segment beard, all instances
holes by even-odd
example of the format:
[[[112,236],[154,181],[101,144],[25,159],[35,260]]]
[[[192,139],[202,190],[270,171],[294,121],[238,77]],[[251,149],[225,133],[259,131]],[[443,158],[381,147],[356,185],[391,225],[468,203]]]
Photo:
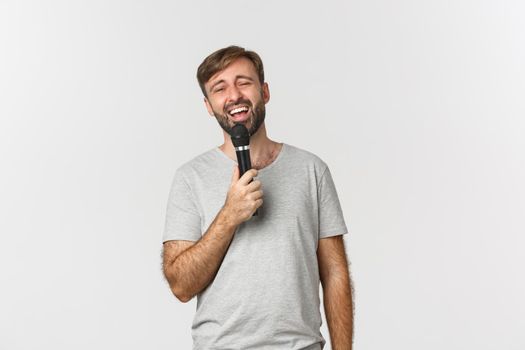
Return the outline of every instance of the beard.
[[[229,114],[226,110],[232,105],[243,104],[249,106],[250,110],[250,117],[244,122],[247,126],[249,122],[248,134],[252,137],[258,130],[263,123],[265,119],[265,107],[264,102],[260,100],[253,106],[249,100],[244,99],[240,98],[237,102],[226,105],[224,111],[221,113],[213,109],[214,115],[217,121],[221,128],[231,136],[233,125],[234,127],[236,123],[231,120],[228,116]]]

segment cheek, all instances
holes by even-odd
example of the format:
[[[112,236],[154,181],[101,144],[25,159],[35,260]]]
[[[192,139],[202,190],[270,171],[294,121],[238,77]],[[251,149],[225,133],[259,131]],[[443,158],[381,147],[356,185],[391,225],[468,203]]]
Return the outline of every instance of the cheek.
[[[212,102],[210,99],[209,104],[210,108],[214,111],[223,111],[224,107],[224,106],[220,100],[214,99]]]

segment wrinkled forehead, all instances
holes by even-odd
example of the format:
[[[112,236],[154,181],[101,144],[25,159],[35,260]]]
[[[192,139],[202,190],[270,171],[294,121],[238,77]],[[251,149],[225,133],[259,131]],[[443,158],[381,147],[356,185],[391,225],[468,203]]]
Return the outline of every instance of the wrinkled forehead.
[[[210,86],[221,80],[228,81],[235,81],[239,77],[251,77],[255,81],[259,81],[257,72],[255,66],[252,61],[245,57],[241,57],[236,59],[230,63],[224,68],[213,75],[205,84],[206,87]]]

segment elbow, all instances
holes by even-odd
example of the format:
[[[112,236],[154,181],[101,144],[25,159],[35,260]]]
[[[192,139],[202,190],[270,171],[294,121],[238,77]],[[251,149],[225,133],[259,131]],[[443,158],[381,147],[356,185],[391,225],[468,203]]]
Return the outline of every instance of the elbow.
[[[193,296],[188,293],[186,293],[174,287],[172,287],[171,290],[177,299],[183,303],[185,303],[189,302],[192,298]]]
[[[183,303],[185,303],[189,302],[192,298],[191,296],[181,295],[176,295],[177,299]]]
[[[171,291],[176,298],[183,303],[186,303],[192,299],[193,295],[192,295],[182,288],[181,287],[177,281],[174,275],[172,274],[167,273],[167,271],[163,271],[167,282]]]

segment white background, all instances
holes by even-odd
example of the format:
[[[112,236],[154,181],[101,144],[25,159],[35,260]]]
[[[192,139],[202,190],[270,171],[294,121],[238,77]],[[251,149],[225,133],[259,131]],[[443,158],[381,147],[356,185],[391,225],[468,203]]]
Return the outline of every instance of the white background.
[[[384,0],[303,2],[193,1],[1,1],[0,6],[0,349],[189,349],[195,301],[182,305],[171,294],[160,272],[161,237],[168,193],[173,173],[180,164],[222,142],[222,134],[215,120],[207,115],[195,77],[197,66],[207,54],[226,45],[237,44],[257,51],[263,58],[272,97],[266,109],[269,137],[315,152],[330,165],[351,234],[345,236],[355,288],[356,314],[355,349],[525,349],[525,284],[524,280],[525,148],[525,4],[521,1],[388,1]]]

